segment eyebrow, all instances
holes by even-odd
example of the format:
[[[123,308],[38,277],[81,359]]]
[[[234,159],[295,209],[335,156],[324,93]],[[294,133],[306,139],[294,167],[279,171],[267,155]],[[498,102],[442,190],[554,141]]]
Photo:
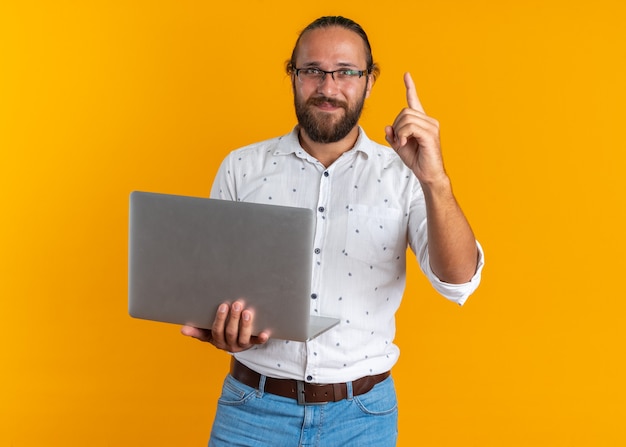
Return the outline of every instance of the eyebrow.
[[[359,66],[355,64],[348,62],[340,62],[335,64],[336,67],[343,68],[356,68]],[[315,68],[319,68],[321,67],[321,63],[316,61],[313,61],[305,63],[300,67]]]

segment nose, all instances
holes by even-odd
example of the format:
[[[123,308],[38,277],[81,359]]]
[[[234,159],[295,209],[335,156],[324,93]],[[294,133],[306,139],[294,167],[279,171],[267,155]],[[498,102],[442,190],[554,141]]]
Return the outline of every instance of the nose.
[[[327,96],[333,96],[337,92],[338,88],[337,82],[336,82],[332,73],[326,73],[319,82],[317,89],[318,92],[323,94]]]

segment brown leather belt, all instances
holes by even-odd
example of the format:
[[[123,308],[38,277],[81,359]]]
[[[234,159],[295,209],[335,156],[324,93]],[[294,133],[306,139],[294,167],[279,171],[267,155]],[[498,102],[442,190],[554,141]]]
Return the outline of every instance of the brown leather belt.
[[[264,392],[295,399],[300,405],[311,404],[317,404],[340,401],[348,397],[346,383],[320,384],[313,384],[291,379],[281,379],[266,377],[264,388]],[[248,386],[259,389],[261,375],[239,362],[233,357],[231,360],[231,368],[230,373],[234,378]],[[387,372],[372,376],[363,377],[352,382],[353,395],[357,396],[368,392],[377,384],[381,382],[391,375],[388,370]]]

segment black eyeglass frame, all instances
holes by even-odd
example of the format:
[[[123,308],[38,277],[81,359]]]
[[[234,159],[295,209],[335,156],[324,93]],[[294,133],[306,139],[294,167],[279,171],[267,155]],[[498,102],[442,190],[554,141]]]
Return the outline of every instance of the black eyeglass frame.
[[[293,72],[300,81],[303,81],[303,79],[299,77],[299,73],[304,70],[308,70],[315,71],[321,73],[321,78],[319,78],[320,83],[325,79],[326,75],[330,74],[333,80],[336,81],[334,74],[338,72],[351,72],[345,79],[359,79],[365,75],[370,75],[370,69],[362,70],[357,70],[345,68],[331,71],[321,70],[323,69],[313,67],[299,68],[294,67]],[[358,77],[354,76],[358,74]],[[315,79],[314,77],[310,79]]]

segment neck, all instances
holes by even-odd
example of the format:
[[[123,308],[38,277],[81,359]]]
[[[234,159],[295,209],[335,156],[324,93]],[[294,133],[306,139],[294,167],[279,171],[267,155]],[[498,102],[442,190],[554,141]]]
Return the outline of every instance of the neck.
[[[333,143],[320,143],[312,141],[303,129],[299,127],[298,135],[300,144],[304,150],[319,161],[326,167],[328,167],[344,153],[353,148],[357,140],[359,132],[357,125],[342,139]]]

